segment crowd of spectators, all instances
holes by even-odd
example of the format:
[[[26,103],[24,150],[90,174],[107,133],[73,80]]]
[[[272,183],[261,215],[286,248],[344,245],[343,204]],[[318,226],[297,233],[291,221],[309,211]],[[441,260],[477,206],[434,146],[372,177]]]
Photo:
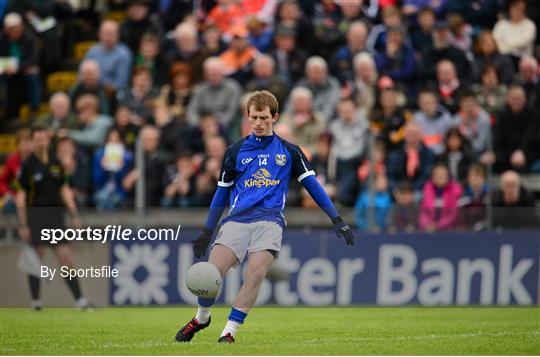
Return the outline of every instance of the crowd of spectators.
[[[126,17],[120,22],[107,18],[103,1],[35,0],[8,0],[0,3],[3,27],[0,37],[0,99],[3,109],[2,129],[18,121],[21,105],[27,104],[35,118],[22,126],[45,126],[53,139],[54,150],[70,177],[79,204],[106,210],[133,206],[136,182],[144,176],[146,205],[166,207],[206,207],[211,201],[226,146],[248,133],[244,104],[250,92],[269,89],[279,100],[281,117],[275,128],[276,134],[301,146],[313,165],[322,184],[337,203],[356,208],[357,226],[364,229],[426,231],[481,227],[485,222],[485,203],[489,191],[486,180],[487,167],[503,175],[500,194],[493,201],[501,206],[532,205],[529,194],[520,186],[520,173],[540,172],[540,73],[535,21],[539,11],[537,2],[522,0],[322,0],[318,1],[228,0],[206,1],[158,0],[108,1],[109,10],[125,10]],[[67,92],[48,93],[44,84],[48,74],[63,68],[65,58],[71,58],[75,40],[97,40],[77,66],[78,82]],[[30,153],[29,134],[24,128],[18,132],[18,151],[8,158],[1,179],[0,193],[6,202],[17,167]],[[297,186],[292,186],[288,205],[310,207],[314,203]],[[145,161],[143,173],[136,164],[135,145],[139,137]],[[36,115],[41,101],[48,100],[49,110],[46,116]]]

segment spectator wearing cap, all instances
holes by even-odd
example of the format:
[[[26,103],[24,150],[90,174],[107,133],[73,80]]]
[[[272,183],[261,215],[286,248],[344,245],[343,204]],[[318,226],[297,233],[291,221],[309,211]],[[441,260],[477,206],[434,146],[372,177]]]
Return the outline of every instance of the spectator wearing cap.
[[[360,21],[356,21],[351,23],[347,31],[346,36],[347,43],[336,51],[330,62],[330,71],[341,83],[345,83],[347,81],[351,81],[354,77],[354,72],[353,59],[357,54],[367,51],[365,46],[368,33],[367,27],[365,23]]]
[[[192,24],[188,22],[183,22],[178,25],[174,31],[174,45],[167,50],[167,58],[169,63],[181,62],[190,65],[192,69],[193,84],[199,83],[203,77],[203,64],[208,55],[201,47],[199,43],[197,28]]]
[[[121,42],[128,46],[133,53],[137,53],[139,50],[141,45],[141,41],[144,35],[150,33],[154,35],[160,40],[163,36],[163,30],[160,22],[156,17],[151,16],[149,7],[150,5],[150,0],[131,0],[128,4],[126,17],[120,26],[120,38]]]
[[[86,55],[85,59],[93,59],[98,62],[101,71],[104,84],[108,94],[110,95],[123,88],[128,87],[133,61],[133,55],[129,48],[119,41],[119,28],[118,23],[112,20],[106,20],[102,22],[99,31],[99,43],[91,47]]]
[[[288,125],[292,132],[294,139],[294,143],[305,148],[312,154],[316,154],[316,141],[319,136],[325,129],[325,123],[314,109],[313,102],[313,95],[309,89],[302,87],[295,87],[290,94],[289,104],[290,108],[283,115],[283,123]]]
[[[219,56],[224,66],[224,74],[236,80],[241,83],[246,83],[251,74],[251,66],[254,59],[258,54],[257,49],[251,45],[248,39],[249,34],[246,27],[243,25],[236,25],[231,28],[229,33],[233,37],[229,43],[229,48]]]
[[[479,36],[476,43],[478,50],[476,55],[474,64],[475,66],[475,75],[476,81],[480,81],[480,73],[486,65],[491,65],[495,67],[499,73],[501,78],[501,82],[507,85],[513,81],[515,73],[514,65],[510,57],[499,52],[496,42],[491,31],[483,31]]]
[[[519,84],[523,87],[526,93],[529,108],[534,109],[540,106],[540,80],[539,67],[537,59],[532,56],[526,55],[520,59],[519,64],[519,71],[517,80]]]
[[[135,57],[135,68],[142,67],[147,68],[152,75],[153,83],[159,87],[163,85],[167,82],[167,73],[168,75],[170,65],[164,54],[161,51],[160,39],[154,33],[146,33],[141,37],[140,45]]]
[[[255,58],[253,65],[253,78],[245,85],[245,90],[249,92],[267,90],[274,94],[279,103],[284,103],[287,95],[288,89],[283,79],[275,74],[275,63],[272,57],[268,55],[262,54]]]
[[[147,68],[140,67],[135,69],[132,79],[130,87],[119,91],[116,96],[117,102],[124,104],[130,107],[135,117],[135,121],[140,124],[151,122],[152,116],[152,109],[153,101],[157,98],[159,93],[157,88],[154,86],[151,73]]]
[[[40,103],[41,95],[41,84],[39,62],[40,64],[40,55],[38,43],[32,32],[25,28],[22,17],[16,13],[8,13],[4,19],[4,28],[0,35],[0,57],[6,58],[8,63],[0,70],[0,90],[5,93],[5,97],[0,104],[5,108],[5,115],[8,120],[17,117],[19,113],[19,109],[21,105],[28,103],[32,112],[37,112]]]
[[[193,92],[191,68],[188,64],[182,63],[176,63],[171,66],[169,83],[162,86],[159,97],[160,101],[165,103],[171,109],[171,114],[181,121],[186,121],[187,107]]]
[[[530,193],[522,186],[520,175],[515,171],[508,170],[501,175],[500,184],[500,190],[494,194],[493,201],[493,221],[496,226],[509,229],[521,229],[529,227],[536,227],[539,218],[536,216],[534,199]]]
[[[454,65],[461,80],[470,78],[471,70],[470,64],[463,51],[451,45],[450,40],[450,32],[448,24],[446,21],[438,21],[432,33],[433,45],[425,49],[421,54],[422,59],[418,67],[420,78],[423,82],[433,81],[436,77],[436,71],[437,65],[441,60],[446,59],[450,60]]]
[[[84,59],[79,66],[78,79],[76,84],[70,89],[69,94],[72,105],[74,105],[79,97],[86,94],[91,94],[97,97],[99,101],[99,109],[101,113],[110,113],[110,102],[107,96],[105,86],[102,80],[101,70],[97,61],[93,59]]]
[[[382,12],[382,19],[383,23],[373,27],[369,33],[366,45],[369,52],[373,53],[385,51],[387,39],[388,31],[391,28],[401,28],[404,26],[400,11],[396,6],[386,6]],[[412,47],[408,33],[403,29],[403,42],[410,48]]]
[[[275,35],[275,48],[270,51],[270,55],[275,59],[277,72],[285,81],[288,85],[292,85],[302,78],[305,63],[308,57],[304,51],[296,46],[296,42],[293,29],[286,26],[278,26]]]
[[[412,95],[414,88],[412,81],[416,75],[415,69],[416,65],[416,61],[414,51],[404,43],[404,33],[402,28],[394,27],[386,29],[386,36],[384,48],[377,52],[375,59],[378,71],[380,75],[387,75],[398,85],[408,88],[408,94]]]
[[[459,130],[462,135],[471,143],[474,154],[477,158],[481,158],[484,153],[491,149],[492,134],[490,117],[488,113],[479,105],[475,95],[471,90],[464,90],[461,95],[459,100],[460,106],[460,110],[454,115],[453,120],[454,124]]]
[[[441,104],[452,114],[455,114],[459,109],[459,98],[464,88],[456,72],[456,68],[450,60],[444,59],[437,64],[437,89]]]
[[[533,54],[533,48],[536,37],[536,24],[527,17],[526,12],[526,0],[510,0],[508,4],[508,9],[509,19],[500,19],[495,25],[493,29],[493,35],[501,53],[519,57]]]
[[[195,90],[188,107],[187,117],[188,123],[194,127],[198,126],[202,113],[209,113],[216,117],[221,126],[226,127],[232,120],[235,116],[238,109],[238,102],[240,104],[241,88],[235,80],[224,77],[225,68],[220,58],[214,57],[210,57],[204,61],[204,71],[205,81],[200,84]]]
[[[437,155],[441,154],[444,150],[444,138],[447,132],[453,125],[451,114],[441,105],[439,103],[436,95],[431,89],[423,89],[418,96],[418,104],[419,110],[414,113],[412,120],[422,128],[424,144]]]
[[[494,130],[494,148],[496,157],[495,170],[501,172],[510,169],[521,172],[526,172],[534,159],[538,157],[537,150],[539,146],[540,135],[538,133],[540,127],[539,123],[539,117],[528,108],[525,90],[520,85],[513,85],[508,89],[506,100],[506,106],[497,118]]]
[[[313,99],[313,109],[325,123],[328,123],[333,117],[335,109],[339,101],[341,92],[339,83],[336,78],[328,74],[328,69],[326,61],[321,56],[313,56],[308,59],[305,68],[305,77],[300,80],[296,83],[295,87],[305,87],[312,93]]]
[[[419,192],[423,187],[424,183],[428,180],[431,173],[431,169],[435,159],[433,152],[424,145],[422,141],[423,134],[421,125],[411,121],[406,124],[405,129],[405,138],[403,144],[389,153],[387,167],[387,172],[390,184],[390,190],[394,190],[401,183],[405,181],[410,182],[414,191]]]

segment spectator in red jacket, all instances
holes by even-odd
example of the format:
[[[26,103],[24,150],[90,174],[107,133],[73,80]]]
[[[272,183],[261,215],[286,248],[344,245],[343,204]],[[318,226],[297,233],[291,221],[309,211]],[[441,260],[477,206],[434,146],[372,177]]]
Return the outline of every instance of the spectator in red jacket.
[[[6,207],[13,203],[14,196],[16,192],[12,185],[16,177],[22,163],[28,158],[32,151],[32,146],[30,130],[28,129],[21,129],[16,133],[17,150],[7,157],[5,164],[0,174],[0,206]]]
[[[433,167],[431,179],[424,185],[423,194],[420,210],[419,224],[421,230],[429,232],[449,230],[457,224],[459,217],[459,210],[458,203],[461,196],[462,196],[463,190],[460,184],[450,178],[449,170],[445,163],[438,163]]]

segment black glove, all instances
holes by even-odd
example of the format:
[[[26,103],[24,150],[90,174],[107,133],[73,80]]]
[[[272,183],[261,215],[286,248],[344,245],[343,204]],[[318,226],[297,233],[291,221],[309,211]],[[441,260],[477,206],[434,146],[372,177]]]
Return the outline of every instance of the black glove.
[[[196,258],[200,258],[206,254],[206,250],[212,238],[213,232],[213,231],[207,228],[203,228],[201,233],[197,239],[190,241],[193,245],[193,251]]]
[[[352,230],[350,226],[345,223],[342,218],[339,216],[331,220],[334,226],[334,230],[337,236],[339,237],[343,237],[345,240],[347,245],[354,245],[354,240],[355,238]]]

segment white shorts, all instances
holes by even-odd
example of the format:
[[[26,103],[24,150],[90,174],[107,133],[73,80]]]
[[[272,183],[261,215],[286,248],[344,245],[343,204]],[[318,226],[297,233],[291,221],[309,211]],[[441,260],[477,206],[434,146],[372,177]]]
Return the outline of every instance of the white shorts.
[[[283,231],[282,227],[275,222],[269,221],[262,221],[250,223],[242,223],[230,221],[224,224],[220,229],[212,248],[218,244],[223,245],[231,249],[239,260],[235,267],[241,264],[248,253],[267,250],[280,251]]]

